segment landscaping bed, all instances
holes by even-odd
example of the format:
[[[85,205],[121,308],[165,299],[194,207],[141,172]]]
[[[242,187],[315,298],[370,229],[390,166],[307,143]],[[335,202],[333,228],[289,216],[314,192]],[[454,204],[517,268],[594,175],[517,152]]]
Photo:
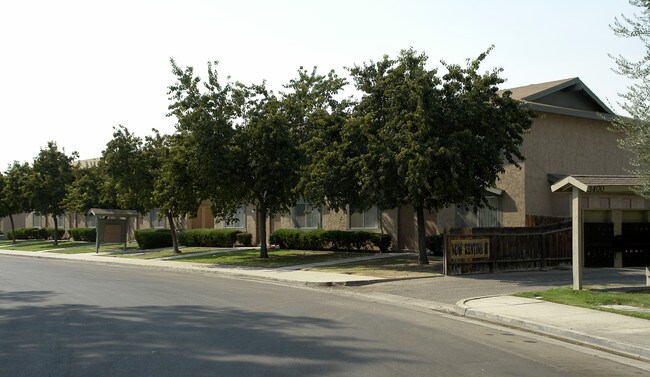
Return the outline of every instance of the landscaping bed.
[[[417,262],[417,254],[410,253],[393,257],[328,266],[322,266],[305,269],[314,271],[338,273],[378,277],[390,279],[405,278],[421,278],[437,276],[442,276],[442,270],[443,262],[441,257],[429,257],[430,265],[419,266]]]
[[[562,287],[541,291],[523,292],[515,294],[515,296],[538,299],[556,303],[570,305],[592,309],[599,310],[646,319],[650,319],[650,312],[642,312],[641,310],[650,310],[650,290],[643,289],[633,290],[606,290],[602,289],[586,288],[580,291],[573,290],[571,287]],[[640,311],[630,310],[623,310],[606,307],[611,305],[623,305],[638,308]]]

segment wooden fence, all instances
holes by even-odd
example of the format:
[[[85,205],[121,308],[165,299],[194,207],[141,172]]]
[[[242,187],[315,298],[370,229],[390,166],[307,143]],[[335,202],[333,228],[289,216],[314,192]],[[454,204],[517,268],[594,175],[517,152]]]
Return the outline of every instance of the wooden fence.
[[[444,234],[444,271],[446,275],[533,270],[556,267],[571,264],[572,256],[571,231],[571,221],[536,227],[486,228],[460,228],[448,229]]]

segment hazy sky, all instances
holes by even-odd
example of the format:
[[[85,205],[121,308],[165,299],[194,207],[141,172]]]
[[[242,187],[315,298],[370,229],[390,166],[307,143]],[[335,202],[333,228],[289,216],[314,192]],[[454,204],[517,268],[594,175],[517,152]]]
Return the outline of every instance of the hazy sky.
[[[628,83],[611,71],[613,64],[607,53],[621,53],[627,56],[641,56],[640,43],[616,38],[608,28],[615,16],[636,11],[624,0],[566,0],[524,1],[520,0],[376,1],[244,1],[189,0],[177,1],[45,1],[17,0],[0,2],[0,70],[2,77],[0,95],[0,171],[14,160],[31,162],[43,146],[52,139],[67,152],[78,151],[82,159],[100,156],[116,125],[123,124],[140,136],[146,136],[153,127],[167,133],[173,132],[175,119],[167,117],[167,87],[174,82],[168,58],[174,57],[181,66],[192,66],[202,74],[208,61],[218,60],[220,76],[248,83],[266,80],[271,88],[278,89],[292,78],[299,66],[318,66],[323,72],[333,69],[344,75],[343,67],[379,59],[385,54],[395,56],[400,50],[411,47],[427,53],[431,67],[440,66],[439,61],[462,63],[467,58],[476,56],[494,43],[495,49],[485,62],[483,68],[503,67],[506,88],[578,76],[604,101],[616,109],[617,93],[623,91]]]

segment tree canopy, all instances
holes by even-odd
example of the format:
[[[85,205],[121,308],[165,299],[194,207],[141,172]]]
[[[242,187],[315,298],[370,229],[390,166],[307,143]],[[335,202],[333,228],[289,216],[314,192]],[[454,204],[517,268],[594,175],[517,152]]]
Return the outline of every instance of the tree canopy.
[[[9,166],[2,178],[2,187],[0,187],[0,217],[9,217],[12,230],[12,239],[14,244],[16,242],[15,235],[15,226],[13,216],[17,214],[29,212],[32,210],[30,206],[29,197],[29,179],[32,173],[31,168],[26,162],[22,164],[15,162]]]
[[[631,80],[632,84],[627,87],[627,91],[621,94],[621,100],[619,104],[629,115],[629,117],[618,117],[613,122],[614,128],[624,133],[624,137],[619,141],[622,148],[631,152],[631,163],[633,167],[632,173],[636,174],[643,178],[644,184],[637,191],[642,195],[650,199],[650,61],[650,2],[642,0],[630,0],[630,4],[640,8],[640,13],[630,17],[623,15],[617,17],[611,27],[615,34],[619,37],[637,39],[643,44],[644,54],[639,60],[632,60],[621,55],[612,56],[616,65],[615,72]]]
[[[519,151],[523,133],[531,127],[532,112],[521,107],[509,94],[498,92],[498,85],[504,82],[498,69],[481,74],[478,69],[490,50],[464,66],[443,63],[447,73],[439,77],[437,70],[426,68],[427,56],[412,49],[403,51],[395,60],[385,55],[382,60],[352,67],[350,73],[362,97],[341,131],[340,141],[323,145],[325,150],[319,154],[321,161],[314,164],[312,176],[316,178],[316,186],[327,187],[323,180],[339,177],[335,188],[325,193],[329,206],[340,208],[347,203],[351,210],[364,210],[375,204],[382,210],[408,205],[413,206],[417,214],[419,263],[427,263],[425,240],[424,211],[433,211],[456,204],[480,207],[487,205],[485,189],[495,185],[499,173],[504,172],[504,163],[522,161],[523,157]]]
[[[78,157],[76,152],[73,152],[71,156],[67,156],[64,152],[58,150],[57,143],[50,141],[46,148],[42,149],[34,160],[29,186],[30,188],[29,195],[30,207],[40,214],[49,215],[53,217],[55,231],[53,235],[55,245],[58,245],[58,216],[65,214],[64,199],[66,195],[66,190],[73,181],[73,176],[72,169],[73,163]]]

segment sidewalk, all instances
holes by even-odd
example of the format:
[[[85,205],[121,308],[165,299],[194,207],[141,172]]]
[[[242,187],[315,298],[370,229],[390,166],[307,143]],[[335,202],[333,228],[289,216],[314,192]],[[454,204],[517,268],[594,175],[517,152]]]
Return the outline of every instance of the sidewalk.
[[[66,260],[114,265],[123,265],[150,268],[161,270],[188,271],[203,273],[212,273],[235,277],[270,280],[297,285],[318,286],[344,285],[353,282],[358,283],[380,281],[385,279],[375,277],[311,271],[307,271],[284,269],[275,269],[248,267],[222,266],[198,263],[182,262],[170,260],[159,260],[133,259],[105,256],[93,253],[71,254],[42,253],[30,251],[0,250],[0,255],[6,255],[47,259]]]
[[[586,345],[599,349],[650,362],[650,321],[632,317],[601,311],[547,302],[539,300],[509,296],[497,296],[462,300],[457,303],[461,315],[524,329],[561,339],[567,340]]]
[[[441,312],[497,323],[546,335],[555,338],[650,362],[650,321],[611,313],[500,294],[495,296],[464,299],[453,304],[439,300],[414,289],[411,280],[402,282],[403,290],[396,294],[381,292],[381,289],[371,290],[367,284],[362,290],[335,291],[339,294],[354,296],[364,299],[412,309]],[[164,260],[129,259],[103,256],[92,253],[72,254],[41,253],[0,249],[0,255],[77,261],[88,263],[97,263],[174,271],[216,274],[220,276],[279,282],[287,284],[318,287],[351,285],[363,283],[383,283],[386,279],[367,276],[298,270],[290,268],[275,269],[211,265]],[[477,293],[474,284],[485,285],[489,276],[481,275],[474,278],[433,278],[427,284],[430,291],[443,287],[450,282],[457,286],[466,284]],[[540,275],[539,279],[546,280],[549,275]],[[509,277],[518,277],[513,273]],[[504,278],[496,275],[495,279]],[[529,287],[532,282],[526,281]]]

